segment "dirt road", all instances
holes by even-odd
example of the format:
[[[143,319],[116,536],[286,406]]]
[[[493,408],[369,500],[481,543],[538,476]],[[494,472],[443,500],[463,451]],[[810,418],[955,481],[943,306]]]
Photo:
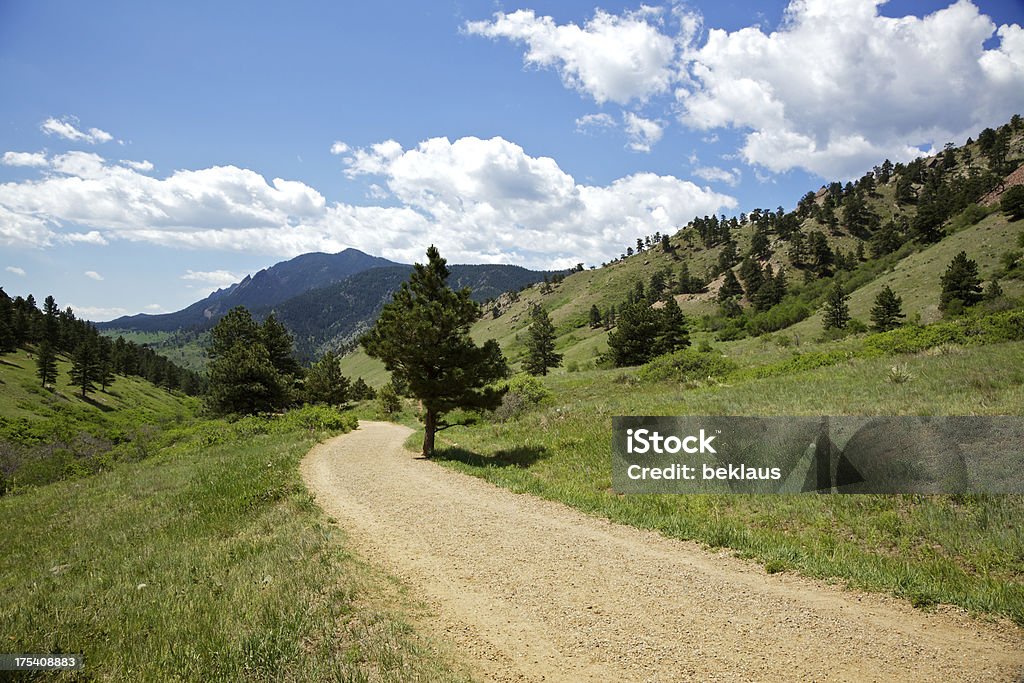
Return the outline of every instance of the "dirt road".
[[[303,478],[321,505],[348,531],[361,554],[407,583],[411,593],[429,606],[428,630],[450,643],[481,679],[500,681],[1020,681],[1024,675],[1024,630],[1005,624],[983,623],[951,610],[925,614],[894,598],[846,591],[788,574],[767,575],[759,566],[655,534],[590,517],[562,505],[512,493],[423,460],[401,447],[410,429],[386,423],[363,422],[360,429],[315,447],[302,463]]]

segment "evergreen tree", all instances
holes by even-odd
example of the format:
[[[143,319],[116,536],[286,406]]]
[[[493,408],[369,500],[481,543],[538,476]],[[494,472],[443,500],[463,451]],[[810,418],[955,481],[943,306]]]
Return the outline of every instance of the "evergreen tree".
[[[977,262],[968,258],[965,252],[961,251],[953,259],[940,279],[942,289],[939,306],[940,310],[945,311],[975,304],[981,300],[982,291]],[[958,301],[959,305],[953,303]]]
[[[56,357],[56,353],[50,342],[43,340],[38,347],[36,358],[37,375],[40,379],[43,387],[55,384],[57,380],[58,372]]]
[[[986,286],[983,293],[983,299],[987,301],[993,301],[1003,296],[1004,292],[997,278],[993,278]]]
[[[810,233],[808,240],[809,250],[815,273],[820,277],[830,274],[832,266],[834,262],[834,254],[828,243],[826,236],[817,230]]]
[[[829,291],[826,299],[823,322],[825,329],[845,329],[850,320],[849,311],[847,301],[849,297],[845,292],[841,284],[837,280]]]
[[[399,393],[392,383],[386,383],[377,393],[378,408],[383,415],[391,415],[401,410],[401,399]]]
[[[293,377],[301,376],[301,368],[293,356],[293,337],[277,319],[274,313],[271,313],[259,328],[258,337],[260,341],[266,349],[273,365],[279,373]]]
[[[726,270],[723,282],[718,293],[718,301],[723,302],[739,295],[743,294],[743,289],[732,270]]]
[[[1002,197],[1000,207],[1003,213],[1007,215],[1010,221],[1015,221],[1024,219],[1024,185],[1015,185],[1007,190]]]
[[[43,340],[48,342],[53,349],[59,348],[60,340],[59,309],[52,295],[45,298],[43,312],[44,317],[43,332]]]
[[[260,343],[247,344],[235,343],[229,350],[210,362],[208,369],[210,386],[208,400],[212,409],[219,414],[252,414],[274,411],[287,405],[287,392],[282,376],[275,368],[265,347]]]
[[[107,338],[100,337],[98,341],[97,352],[97,376],[96,381],[101,385],[101,390],[105,392],[110,385],[114,380],[113,351],[113,343]]]
[[[306,374],[304,387],[306,401],[310,403],[343,406],[348,402],[349,380],[342,374],[339,362],[339,357],[331,351],[327,351],[319,361],[312,366]]]
[[[874,329],[880,332],[894,329],[900,325],[900,320],[905,317],[902,311],[902,299],[896,295],[890,287],[886,286],[876,297],[870,314]]]
[[[480,348],[469,338],[469,328],[478,317],[478,306],[471,300],[469,288],[454,292],[447,284],[450,272],[436,248],[432,246],[427,250],[428,263],[415,265],[410,277],[383,308],[375,325],[360,341],[369,356],[381,359],[392,374],[407,382],[411,392],[423,405],[424,434],[423,455],[428,458],[433,454],[436,431],[440,428],[439,419],[454,408],[474,408],[493,409],[499,405],[504,392],[488,385],[507,374],[507,366],[496,341],[490,339]]]
[[[593,304],[590,310],[589,315],[589,326],[592,328],[597,328],[602,326],[602,317],[599,309],[596,304]]]
[[[618,367],[639,365],[648,361],[655,355],[654,341],[661,332],[661,322],[656,311],[645,302],[641,301],[622,307],[619,312],[616,329],[608,335],[609,352],[613,362]]]
[[[670,296],[663,307],[658,312],[660,331],[656,338],[654,351],[656,355],[670,353],[688,347],[690,343],[687,321],[674,297]]]
[[[718,256],[718,268],[720,272],[729,269],[740,261],[738,254],[736,241],[731,240],[726,242]]]
[[[100,370],[96,341],[92,338],[88,337],[78,344],[72,355],[72,366],[70,372],[71,384],[80,389],[82,398],[86,397],[88,392],[95,390],[95,385],[99,378]]]
[[[352,399],[356,401],[371,400],[375,398],[376,394],[373,388],[368,385],[362,377],[358,377],[352,385],[351,392]]]
[[[558,367],[562,360],[562,355],[555,352],[555,331],[548,315],[542,307],[535,306],[532,313],[532,321],[528,331],[528,337],[526,342],[527,356],[523,368],[532,375],[546,375],[549,368]]]
[[[239,306],[232,309],[220,319],[211,331],[211,339],[207,354],[211,359],[215,359],[228,353],[236,344],[251,345],[260,342],[259,335],[259,327],[252,317],[248,309],[243,306]]]

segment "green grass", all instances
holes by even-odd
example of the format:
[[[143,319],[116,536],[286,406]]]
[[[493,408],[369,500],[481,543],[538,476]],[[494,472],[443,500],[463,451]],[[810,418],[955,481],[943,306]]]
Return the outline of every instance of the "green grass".
[[[949,603],[980,613],[1004,615],[1024,625],[1024,497],[866,496],[763,495],[621,496],[611,490],[611,418],[617,415],[1024,414],[1024,342],[948,348],[915,354],[848,359],[827,367],[793,368],[769,378],[730,379],[692,383],[640,381],[636,369],[604,370],[550,376],[545,380],[556,399],[512,421],[448,430],[440,435],[439,458],[448,465],[511,489],[563,502],[584,511],[638,527],[655,529],[671,537],[697,540],[711,547],[726,547],[777,572],[787,570],[905,597],[917,604]],[[899,384],[887,381],[889,370],[896,361],[906,367],[910,380]]]
[[[28,351],[21,349],[0,357],[0,461],[0,488],[38,485],[109,469],[115,461],[142,459],[159,445],[164,431],[190,421],[201,409],[200,399],[165,390],[137,377],[117,377],[106,391],[95,391],[83,398],[78,389],[69,385],[69,364],[64,358],[58,361],[58,380],[52,389],[42,388],[35,374],[35,362]]]
[[[205,372],[208,359],[206,348],[209,337],[209,332],[198,333],[186,331],[164,332],[143,332],[134,330],[113,329],[102,331],[103,335],[115,339],[120,336],[129,342],[133,342],[139,345],[147,345],[179,366],[201,373]]]
[[[323,433],[319,427],[344,430],[354,421],[319,411],[301,411],[280,419],[248,418],[232,425],[218,420],[180,429],[177,442],[142,463],[124,464],[98,476],[55,484],[0,498],[0,515],[8,532],[0,559],[0,649],[10,652],[83,653],[86,677],[91,680],[461,681],[461,677],[408,624],[414,609],[395,582],[350,555],[343,532],[329,523],[300,481],[297,463]]]

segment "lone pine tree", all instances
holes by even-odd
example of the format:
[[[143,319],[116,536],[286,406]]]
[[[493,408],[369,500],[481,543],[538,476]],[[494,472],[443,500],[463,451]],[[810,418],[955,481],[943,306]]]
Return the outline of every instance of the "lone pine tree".
[[[943,311],[955,311],[963,307],[978,303],[982,297],[981,282],[976,261],[968,258],[965,252],[961,251],[952,260],[940,280],[942,288],[939,307]]]
[[[890,287],[886,286],[876,297],[870,314],[874,329],[878,331],[886,331],[894,329],[900,325],[900,320],[906,316],[902,311],[902,299],[896,295]]]
[[[541,306],[535,306],[531,315],[532,321],[528,330],[527,347],[527,356],[523,366],[530,375],[546,375],[549,368],[559,367],[562,360],[562,355],[555,352],[555,332],[549,316]]]
[[[43,387],[54,384],[57,379],[58,372],[56,358],[56,353],[51,343],[44,339],[38,347],[36,359],[37,375],[40,379]]]
[[[412,274],[383,308],[375,326],[359,341],[370,356],[380,359],[395,378],[408,386],[410,393],[422,402],[424,429],[423,456],[430,457],[434,450],[436,430],[446,427],[438,422],[445,413],[457,408],[494,409],[500,404],[504,391],[488,385],[508,374],[507,365],[496,341],[490,340],[478,347],[469,336],[469,328],[478,317],[478,306],[471,300],[468,288],[455,292],[446,284],[450,272],[436,248],[432,245],[427,251],[428,264],[415,264]]]
[[[825,302],[824,319],[823,321],[825,329],[845,329],[850,320],[850,316],[847,301],[849,297],[840,282],[836,282],[829,291]]]

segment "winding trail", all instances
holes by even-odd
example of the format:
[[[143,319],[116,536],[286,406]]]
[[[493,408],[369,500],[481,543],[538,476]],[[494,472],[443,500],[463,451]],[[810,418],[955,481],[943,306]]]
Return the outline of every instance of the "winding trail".
[[[927,614],[891,597],[846,591],[791,574],[767,575],[759,566],[691,544],[585,515],[563,505],[513,493],[419,458],[401,447],[411,430],[391,423],[362,422],[359,430],[316,446],[301,463],[302,476],[320,505],[348,532],[356,549],[374,563],[403,580],[414,597],[427,603],[430,614],[422,625],[455,648],[459,656],[485,681],[1024,681],[1024,630],[1005,622],[983,623],[950,608]]]

